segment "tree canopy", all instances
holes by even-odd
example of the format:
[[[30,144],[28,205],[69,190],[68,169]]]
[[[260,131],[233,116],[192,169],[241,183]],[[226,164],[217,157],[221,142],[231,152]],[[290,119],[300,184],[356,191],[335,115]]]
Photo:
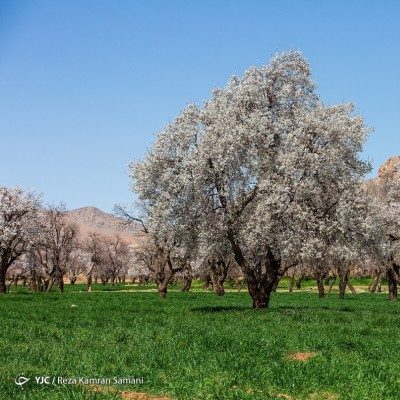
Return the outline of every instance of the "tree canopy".
[[[201,107],[192,104],[187,106],[175,120],[160,132],[153,147],[142,161],[130,165],[133,188],[137,193],[145,211],[149,233],[158,243],[178,247],[181,253],[194,254],[195,250],[217,242],[228,242],[233,256],[245,276],[254,307],[267,307],[270,293],[275,283],[291,264],[321,259],[327,248],[351,249],[357,239],[357,234],[362,228],[364,203],[360,198],[362,179],[371,166],[358,158],[368,133],[361,116],[353,115],[353,104],[325,105],[317,94],[308,62],[298,50],[274,56],[267,65],[248,69],[242,77],[233,76],[224,88],[213,90],[211,98]]]

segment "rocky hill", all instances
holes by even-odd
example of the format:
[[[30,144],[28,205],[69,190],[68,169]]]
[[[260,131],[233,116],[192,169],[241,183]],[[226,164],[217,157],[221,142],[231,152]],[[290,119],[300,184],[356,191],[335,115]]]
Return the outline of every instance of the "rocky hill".
[[[133,223],[128,226],[124,226],[123,221],[111,214],[106,213],[95,207],[85,207],[73,210],[68,212],[68,218],[79,225],[81,239],[87,238],[90,232],[94,232],[107,237],[112,237],[118,234],[123,239],[132,245],[136,245],[142,236],[141,226],[137,223]]]
[[[378,171],[378,179],[385,180],[383,179],[393,180],[397,178],[400,170],[400,156],[390,157],[384,164],[382,164]]]

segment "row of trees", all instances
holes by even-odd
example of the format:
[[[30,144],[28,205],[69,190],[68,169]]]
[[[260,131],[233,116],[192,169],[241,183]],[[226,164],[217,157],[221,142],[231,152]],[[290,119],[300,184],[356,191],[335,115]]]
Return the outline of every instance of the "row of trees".
[[[377,182],[367,182],[363,179],[371,166],[358,157],[369,132],[360,116],[354,115],[354,106],[350,104],[326,106],[317,94],[308,63],[300,52],[293,51],[274,56],[266,66],[249,68],[242,77],[232,76],[226,87],[212,91],[212,98],[201,107],[189,104],[175,120],[161,131],[145,159],[130,165],[134,191],[138,194],[141,211],[140,219],[148,236],[144,262],[153,271],[161,296],[165,297],[167,285],[174,275],[201,261],[209,264],[217,272],[233,261],[242,270],[255,308],[268,307],[270,295],[283,275],[294,268],[306,268],[316,276],[321,297],[323,294],[323,281],[330,271],[337,270],[342,294],[347,284],[350,270],[358,263],[382,266],[388,279],[391,299],[396,299],[399,276],[398,252],[399,226],[398,218],[400,189],[397,180],[389,179]]]
[[[227,277],[239,279],[240,271],[233,262],[223,258],[179,265],[172,267],[176,260],[169,257],[171,270],[167,271],[161,268],[162,263],[155,262],[155,252],[151,241],[144,242],[142,246],[135,250],[122,240],[119,235],[108,237],[92,232],[84,239],[80,237],[77,224],[69,221],[65,207],[62,205],[43,208],[40,197],[30,192],[25,193],[21,189],[0,187],[0,222],[1,234],[0,238],[1,250],[1,293],[6,293],[9,285],[22,281],[25,285],[28,281],[30,290],[50,292],[55,284],[63,292],[66,276],[73,285],[79,276],[86,276],[87,291],[91,291],[92,283],[99,281],[103,284],[109,283],[113,285],[118,281],[124,281],[128,276],[134,283],[137,279],[141,285],[155,280],[163,289],[159,292],[165,295],[168,285],[173,278],[182,282],[184,292],[189,290],[193,279],[204,279],[207,287],[211,285],[219,296],[224,294],[223,284]]]
[[[0,187],[0,293],[7,293],[6,277],[17,283],[18,279],[29,280],[29,284],[32,291],[45,291],[50,292],[55,284],[63,293],[64,277],[68,275],[70,282],[74,283],[79,275],[84,274],[87,279],[87,290],[90,291],[93,280],[114,284],[118,280],[124,280],[133,264],[133,256],[127,244],[118,235],[109,238],[92,232],[85,240],[80,238],[78,226],[67,218],[65,205],[53,206],[43,209],[40,197],[31,192],[24,193],[20,188],[12,188]]]

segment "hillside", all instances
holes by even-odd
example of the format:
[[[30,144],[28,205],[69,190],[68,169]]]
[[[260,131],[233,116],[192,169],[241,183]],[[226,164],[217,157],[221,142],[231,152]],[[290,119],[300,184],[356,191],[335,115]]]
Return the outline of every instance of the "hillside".
[[[69,211],[68,212],[68,218],[79,225],[80,231],[80,235],[83,239],[87,237],[91,231],[108,237],[112,237],[119,234],[122,239],[135,246],[143,235],[141,227],[138,223],[133,223],[127,227],[125,227],[122,220],[111,214],[106,213],[95,207],[85,207]]]
[[[378,179],[382,180],[385,179],[393,180],[398,178],[399,169],[400,165],[400,156],[396,156],[388,159],[385,163],[380,166],[378,173]]]

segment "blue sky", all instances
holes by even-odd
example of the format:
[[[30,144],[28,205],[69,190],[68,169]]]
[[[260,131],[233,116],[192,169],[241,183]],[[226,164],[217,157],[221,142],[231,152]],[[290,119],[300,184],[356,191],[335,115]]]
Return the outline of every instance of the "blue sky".
[[[295,1],[244,0],[184,1],[134,1],[68,0],[48,1],[0,0],[0,185],[17,186],[42,192],[46,203],[64,201],[70,209],[86,206],[96,206],[110,213],[115,203],[133,202],[127,164],[142,158],[158,131],[190,102],[201,102],[209,98],[211,89],[224,85],[233,72],[240,75],[250,66],[265,64],[275,52],[300,49],[309,61],[322,99],[329,104],[353,101],[369,126],[375,130],[365,147],[363,158],[372,160],[374,176],[380,164],[390,157],[400,154],[399,104],[400,80],[400,1]]]

